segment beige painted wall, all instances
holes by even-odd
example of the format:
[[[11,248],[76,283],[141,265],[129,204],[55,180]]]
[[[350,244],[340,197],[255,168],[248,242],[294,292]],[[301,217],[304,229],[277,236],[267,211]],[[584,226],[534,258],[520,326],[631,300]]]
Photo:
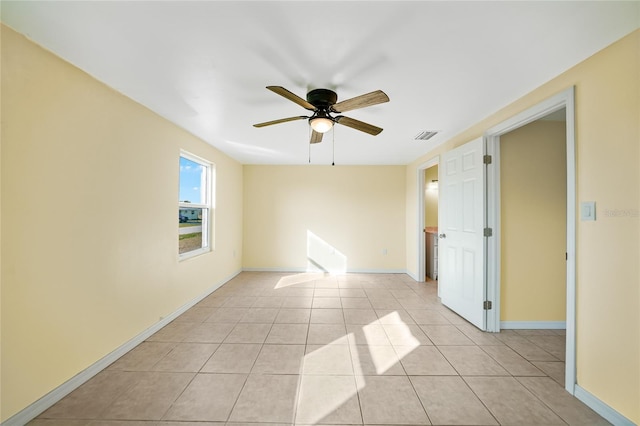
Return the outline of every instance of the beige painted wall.
[[[501,321],[564,321],[566,317],[566,165],[566,126],[564,122],[536,121],[504,135],[500,139],[500,197],[501,211],[500,215],[501,257]]]
[[[318,243],[315,237],[308,238],[310,232],[346,257],[348,271],[405,271],[404,210],[405,166],[270,166],[244,165],[244,241],[243,264],[244,268],[299,270],[307,268],[307,243]]]
[[[2,242],[2,292],[1,321],[2,342],[1,413],[4,421],[166,316],[239,271],[242,246],[242,166],[220,152],[3,26],[2,31],[2,142],[1,150]],[[216,251],[179,263],[177,253],[178,160],[181,147],[216,164],[217,177]]]
[[[416,178],[419,165],[448,150],[481,136],[486,130],[568,88],[575,86],[576,119],[577,201],[597,201],[598,220],[594,222],[577,222],[577,379],[580,386],[636,423],[640,423],[640,335],[637,331],[640,325],[640,261],[640,214],[640,174],[638,166],[640,159],[640,30],[637,30],[448,141],[437,149],[416,160],[407,167],[406,205],[407,271],[416,277],[418,240],[416,207],[417,199]]]
[[[425,196],[425,227],[438,227],[438,189],[429,189],[428,185],[434,180],[438,180],[438,164],[425,170],[425,189],[426,187]]]

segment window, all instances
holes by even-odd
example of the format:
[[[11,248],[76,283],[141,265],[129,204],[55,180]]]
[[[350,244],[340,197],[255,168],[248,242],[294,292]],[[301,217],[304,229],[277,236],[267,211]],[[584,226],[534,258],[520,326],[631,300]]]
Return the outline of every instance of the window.
[[[211,250],[211,232],[213,200],[213,164],[186,152],[182,151],[180,155],[179,170],[178,222],[179,232],[179,254],[181,258],[191,257]]]

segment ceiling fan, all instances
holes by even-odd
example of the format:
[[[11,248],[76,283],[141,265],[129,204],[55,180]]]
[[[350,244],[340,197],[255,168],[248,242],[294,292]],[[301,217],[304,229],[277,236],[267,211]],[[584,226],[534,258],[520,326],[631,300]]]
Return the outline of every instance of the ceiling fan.
[[[267,86],[266,88],[292,101],[306,109],[313,112],[311,116],[296,116],[255,124],[254,127],[263,127],[275,124],[304,119],[308,119],[312,130],[310,141],[312,144],[321,142],[324,134],[332,128],[335,122],[372,135],[378,135],[383,129],[379,127],[354,119],[340,115],[331,116],[335,113],[341,113],[390,101],[388,97],[383,91],[378,90],[343,101],[337,103],[337,95],[334,91],[327,89],[314,89],[307,93],[306,100],[280,86]]]

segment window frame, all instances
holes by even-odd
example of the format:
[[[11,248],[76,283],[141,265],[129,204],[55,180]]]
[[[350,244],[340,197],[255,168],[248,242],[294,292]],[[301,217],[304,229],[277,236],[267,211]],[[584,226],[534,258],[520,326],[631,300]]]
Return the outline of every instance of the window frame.
[[[196,203],[190,202],[186,203],[180,200],[180,180],[181,176],[179,167],[178,184],[178,215],[181,209],[196,210],[201,208],[202,214],[202,246],[203,247],[180,254],[178,246],[178,257],[180,261],[195,257],[212,251],[213,249],[214,197],[215,173],[215,164],[203,158],[181,149],[179,159],[184,158],[199,165],[203,168],[204,177],[201,181],[201,185],[206,186],[201,192],[204,198],[201,203]],[[178,227],[178,236],[180,227]]]

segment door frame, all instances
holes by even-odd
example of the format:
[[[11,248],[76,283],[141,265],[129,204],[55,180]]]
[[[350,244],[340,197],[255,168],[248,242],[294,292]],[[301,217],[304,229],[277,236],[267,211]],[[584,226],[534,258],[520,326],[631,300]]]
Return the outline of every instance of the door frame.
[[[438,165],[439,163],[440,156],[438,155],[419,165],[417,169],[417,185],[418,197],[417,206],[418,220],[416,234],[418,236],[418,245],[417,282],[425,282],[426,272],[426,267],[425,263],[426,257],[425,238],[424,234],[425,222],[425,180],[424,178],[426,169]],[[438,288],[438,296],[439,294],[439,286]]]
[[[575,89],[573,86],[561,92],[487,130],[484,134],[487,154],[491,155],[493,167],[487,169],[487,214],[488,226],[494,229],[493,238],[488,238],[487,255],[487,299],[493,301],[493,308],[487,312],[487,331],[500,331],[500,221],[500,136],[539,119],[553,112],[566,108],[567,200],[567,234],[566,239],[567,251],[566,274],[566,345],[565,368],[565,389],[571,394],[575,394],[576,376],[576,215],[576,166],[575,143],[575,106],[574,101]]]

